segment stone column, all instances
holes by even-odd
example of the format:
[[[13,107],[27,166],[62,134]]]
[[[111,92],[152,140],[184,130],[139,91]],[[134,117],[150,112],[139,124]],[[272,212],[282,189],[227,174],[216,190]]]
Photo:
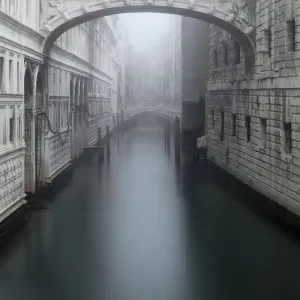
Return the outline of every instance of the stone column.
[[[5,93],[9,93],[10,92],[9,89],[10,85],[9,78],[9,51],[6,51],[5,54],[4,59],[4,63],[3,80],[3,85]]]
[[[31,156],[32,168],[31,177],[32,175],[31,184],[31,192],[34,193],[36,192],[36,140],[36,134],[35,130],[37,114],[36,109],[36,94],[37,76],[39,68],[38,65],[32,65],[32,85],[33,89],[32,98],[32,113],[31,132]]]

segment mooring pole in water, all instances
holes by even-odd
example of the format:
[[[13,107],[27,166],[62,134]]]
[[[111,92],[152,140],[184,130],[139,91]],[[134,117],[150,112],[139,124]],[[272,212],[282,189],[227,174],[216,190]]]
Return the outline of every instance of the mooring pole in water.
[[[170,124],[171,126],[170,119],[169,117],[167,124],[167,146],[169,151],[170,149],[170,128],[171,130],[170,126],[171,128]]]
[[[165,148],[166,150],[167,142],[167,124],[165,121],[164,126],[164,138]]]
[[[101,127],[98,127],[98,145],[100,148],[101,144],[101,138],[102,136]]]
[[[175,151],[175,158],[177,163],[179,163],[180,157],[180,121],[178,117],[176,115],[175,122],[175,130],[174,135]]]
[[[109,125],[106,125],[106,138],[109,139],[110,132],[109,131]]]
[[[98,127],[98,160],[101,162],[103,162],[104,158],[104,150],[102,144],[101,146],[102,142],[101,143],[102,134],[101,127]]]

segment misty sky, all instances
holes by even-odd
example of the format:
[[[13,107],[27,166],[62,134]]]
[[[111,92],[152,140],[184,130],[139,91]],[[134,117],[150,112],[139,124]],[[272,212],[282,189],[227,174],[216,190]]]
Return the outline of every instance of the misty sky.
[[[157,41],[161,36],[167,32],[168,25],[168,21],[171,16],[167,14],[147,13],[131,13],[129,14],[123,14],[119,15],[122,22],[126,27],[127,29],[129,41],[136,46],[141,46]]]

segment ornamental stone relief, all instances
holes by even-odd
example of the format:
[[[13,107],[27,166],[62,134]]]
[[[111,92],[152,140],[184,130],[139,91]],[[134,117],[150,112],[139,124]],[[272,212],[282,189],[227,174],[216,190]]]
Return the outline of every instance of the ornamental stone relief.
[[[2,211],[14,201],[20,197],[23,193],[22,189],[23,179],[23,157],[18,155],[17,157],[13,157],[1,162],[0,163],[0,211]]]
[[[62,144],[62,142],[59,137],[60,136],[55,136],[51,138],[49,146],[49,151],[50,169],[50,173],[51,175],[56,172],[59,168],[66,164],[70,159],[70,150],[69,143],[70,141],[68,132],[67,132],[61,136],[64,141]]]

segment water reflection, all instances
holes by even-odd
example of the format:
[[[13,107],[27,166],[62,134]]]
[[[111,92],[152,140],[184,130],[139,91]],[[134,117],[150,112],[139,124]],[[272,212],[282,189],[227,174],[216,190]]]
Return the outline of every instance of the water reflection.
[[[75,171],[71,182],[67,182],[64,187],[51,196],[51,209],[36,213],[18,238],[0,258],[0,287],[1,299],[9,300],[16,299],[140,300],[169,300],[282,299],[295,299],[300,291],[297,277],[300,266],[300,248],[268,221],[263,220],[245,206],[227,189],[217,183],[214,170],[207,166],[200,169],[192,166],[181,166],[177,159],[172,132],[169,152],[167,147],[163,120],[143,117],[125,134],[116,133],[109,144],[104,145],[105,158],[102,163],[95,154],[82,162]]]

